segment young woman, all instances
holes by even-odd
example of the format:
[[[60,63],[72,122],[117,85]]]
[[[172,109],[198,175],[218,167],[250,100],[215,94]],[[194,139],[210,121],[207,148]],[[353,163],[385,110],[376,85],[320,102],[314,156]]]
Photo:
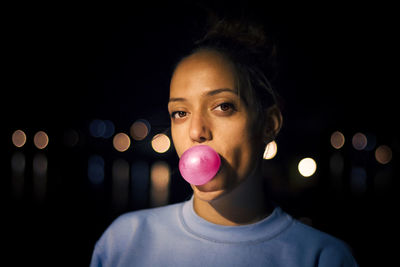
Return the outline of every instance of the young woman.
[[[97,243],[92,258],[91,266],[282,266],[358,266],[346,245],[338,239],[300,223],[268,200],[261,171],[261,166],[265,144],[274,139],[282,124],[282,117],[276,102],[276,97],[264,73],[266,68],[265,59],[270,51],[266,45],[266,39],[259,28],[250,24],[231,23],[221,20],[212,27],[201,41],[197,42],[194,50],[179,61],[171,78],[168,108],[171,118],[171,130],[173,142],[179,157],[189,148],[199,145],[207,145],[218,153],[222,161],[220,169],[213,179],[204,185],[192,185],[193,195],[189,201],[164,207],[133,212],[123,215],[113,222]]]

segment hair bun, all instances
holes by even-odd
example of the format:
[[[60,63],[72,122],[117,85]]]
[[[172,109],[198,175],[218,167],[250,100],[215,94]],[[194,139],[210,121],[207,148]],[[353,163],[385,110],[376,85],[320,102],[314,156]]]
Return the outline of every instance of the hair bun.
[[[246,19],[242,20],[238,19],[230,19],[226,18],[222,19],[216,19],[214,16],[209,23],[208,29],[203,38],[196,42],[197,47],[203,47],[217,48],[221,50],[226,51],[233,56],[238,57],[245,61],[251,61],[251,64],[255,64],[265,70],[275,66],[276,58],[276,48],[272,38],[268,38],[264,30],[264,26],[260,23]]]
[[[224,38],[229,39],[234,42],[237,42],[252,49],[265,47],[266,43],[266,37],[264,33],[263,29],[261,25],[257,25],[253,23],[249,23],[248,21],[239,21],[237,20],[233,21],[229,21],[225,18],[214,23],[206,34],[204,39]]]

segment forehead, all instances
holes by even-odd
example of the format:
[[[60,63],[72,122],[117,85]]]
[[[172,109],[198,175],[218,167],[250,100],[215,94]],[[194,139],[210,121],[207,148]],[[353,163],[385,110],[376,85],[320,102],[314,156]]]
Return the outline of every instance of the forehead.
[[[234,70],[232,64],[224,57],[220,53],[213,51],[199,51],[185,58],[180,62],[175,70],[171,80],[170,89],[170,94],[177,93],[184,89],[184,90],[188,90],[189,88],[201,90],[217,88],[228,88],[235,89],[235,85]]]

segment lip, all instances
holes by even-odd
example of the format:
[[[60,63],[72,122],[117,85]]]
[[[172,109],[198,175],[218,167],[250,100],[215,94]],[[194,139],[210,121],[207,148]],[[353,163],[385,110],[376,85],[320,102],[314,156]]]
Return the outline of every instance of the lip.
[[[195,185],[195,186],[199,191],[204,192],[208,192],[221,191],[221,184],[219,181],[221,178],[219,176],[223,171],[224,167],[225,169],[225,164],[223,159],[221,156],[221,165],[218,171],[214,177],[214,178],[205,184],[201,185]]]
[[[192,146],[183,152],[179,160],[179,170],[183,178],[189,183],[195,185],[203,185],[209,183],[220,172],[221,166],[221,157],[219,153],[212,147],[208,145],[202,144]]]

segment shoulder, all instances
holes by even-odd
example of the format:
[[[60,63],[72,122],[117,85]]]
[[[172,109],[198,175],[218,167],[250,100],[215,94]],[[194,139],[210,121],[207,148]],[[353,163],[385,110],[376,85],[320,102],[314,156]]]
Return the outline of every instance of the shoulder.
[[[184,204],[182,203],[176,203],[178,204],[173,204],[165,206],[154,208],[139,210],[125,213],[121,215],[114,220],[110,226],[111,228],[115,225],[123,225],[133,223],[137,223],[143,221],[145,221],[150,218],[151,219],[163,217],[175,212]]]
[[[344,242],[337,238],[329,234],[319,230],[315,228],[305,224],[295,219],[293,219],[292,231],[295,237],[296,237],[300,240],[306,240],[308,243],[322,246],[326,245],[345,246],[346,246]]]
[[[291,241],[299,247],[302,247],[306,251],[313,252],[313,254],[317,256],[318,266],[357,266],[356,262],[352,254],[351,248],[343,241],[329,234],[307,225],[293,218],[293,224],[288,230]]]
[[[104,234],[107,234],[108,232],[112,232],[115,234],[120,232],[124,236],[126,236],[137,230],[139,227],[143,227],[152,225],[156,225],[160,223],[167,224],[176,219],[174,215],[178,213],[179,209],[184,203],[178,203],[161,207],[141,210],[129,212],[121,215],[114,220],[106,230]]]
[[[118,217],[110,224],[96,243],[95,250],[98,252],[102,251],[101,254],[118,251],[128,246],[133,242],[140,242],[148,238],[149,233],[160,228],[167,227],[174,224],[178,217],[179,208],[184,203],[180,203],[176,204],[161,207],[134,211],[123,214]]]

